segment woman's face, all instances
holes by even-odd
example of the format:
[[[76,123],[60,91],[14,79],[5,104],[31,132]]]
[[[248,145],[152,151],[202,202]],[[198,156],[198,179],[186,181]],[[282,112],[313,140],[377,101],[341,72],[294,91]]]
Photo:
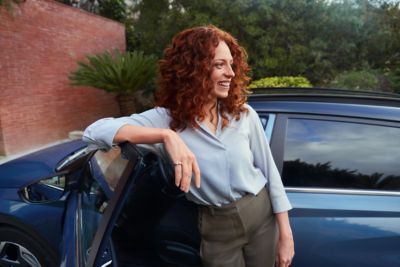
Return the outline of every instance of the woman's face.
[[[213,83],[213,89],[210,96],[217,98],[225,98],[228,96],[230,85],[231,80],[235,75],[232,68],[233,60],[230,50],[226,43],[224,41],[220,41],[218,45],[215,50],[215,55],[212,61],[212,68],[211,79]]]

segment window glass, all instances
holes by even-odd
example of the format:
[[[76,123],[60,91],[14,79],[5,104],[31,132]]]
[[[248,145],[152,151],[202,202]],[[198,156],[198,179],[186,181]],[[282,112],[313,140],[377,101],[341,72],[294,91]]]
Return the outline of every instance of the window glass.
[[[65,180],[65,176],[56,176],[44,179],[43,179],[27,186],[22,189],[21,192],[22,197],[27,201],[37,203],[42,203],[56,201],[60,199],[64,194]]]
[[[259,115],[260,119],[261,122],[264,129],[266,128],[268,121],[268,117],[269,119],[268,115],[262,114],[264,115]]]
[[[98,150],[94,156],[95,163],[92,169],[95,171],[98,176],[98,180],[104,180],[109,188],[113,191],[115,188],[128,162],[128,160],[124,159],[121,155],[121,150],[119,146],[117,146],[105,152],[105,151]],[[95,168],[98,167],[98,169]]]
[[[314,120],[308,119],[289,119],[285,144],[283,175],[285,186],[313,187],[336,188],[363,189],[400,190],[400,169],[397,164],[400,160],[400,128],[347,122]]]
[[[106,152],[98,150],[91,161],[91,172],[95,179],[93,179],[89,189],[82,194],[82,240],[85,253],[85,260],[88,256],[90,251],[90,246],[98,227],[102,215],[107,207],[110,198],[121,176],[127,165],[128,160],[121,157],[121,151],[119,147],[115,147]]]

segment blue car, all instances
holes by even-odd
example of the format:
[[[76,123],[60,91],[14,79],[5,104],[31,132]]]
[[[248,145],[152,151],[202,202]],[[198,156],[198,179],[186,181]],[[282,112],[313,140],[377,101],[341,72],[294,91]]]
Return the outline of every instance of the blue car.
[[[0,165],[0,266],[72,266],[104,267],[109,266],[201,266],[199,253],[200,239],[197,227],[197,206],[186,199],[184,194],[174,186],[173,171],[167,157],[159,145],[147,146],[124,143],[108,151],[89,149],[82,141],[70,141]],[[291,266],[311,267],[316,266],[336,267],[345,266],[400,266],[400,130],[400,97],[388,94],[346,92],[337,90],[285,89],[256,90],[248,102],[258,112],[293,208],[289,213],[294,234],[296,255]]]
[[[5,163],[0,166],[0,266],[58,266],[59,260],[59,249],[62,239],[63,219],[65,207],[66,193],[64,195],[65,173],[57,171],[57,166],[76,152],[86,147],[85,143],[78,141],[74,141],[61,144]]]

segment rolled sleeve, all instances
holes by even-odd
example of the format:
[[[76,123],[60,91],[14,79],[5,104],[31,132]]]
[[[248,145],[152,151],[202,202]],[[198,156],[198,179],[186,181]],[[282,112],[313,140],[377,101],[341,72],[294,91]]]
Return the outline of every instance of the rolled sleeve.
[[[118,119],[112,118],[107,118],[101,119],[88,126],[85,130],[82,139],[84,141],[91,145],[93,145],[100,149],[104,149],[108,150],[112,147],[114,138],[118,130],[123,126],[127,124],[133,124],[129,117],[123,117]]]
[[[86,142],[90,145],[100,149],[108,150],[114,145],[113,141],[116,134],[121,127],[125,125],[133,125],[156,128],[169,128],[170,116],[164,108],[154,108],[139,114],[134,114],[128,117],[112,118],[104,118],[97,121],[88,126],[85,130],[83,135],[82,140]]]
[[[268,143],[261,123],[259,118],[256,112],[252,108],[248,106],[249,110],[250,124],[251,129],[250,138],[250,146],[254,156],[254,162],[255,166],[259,168],[263,173],[267,181],[267,188],[268,188],[274,213],[278,213],[290,210],[292,207],[287,196],[278,170],[275,163]]]

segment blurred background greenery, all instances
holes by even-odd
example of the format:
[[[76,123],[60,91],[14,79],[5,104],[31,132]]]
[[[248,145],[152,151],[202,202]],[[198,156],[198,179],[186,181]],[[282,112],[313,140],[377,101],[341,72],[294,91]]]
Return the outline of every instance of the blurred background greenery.
[[[252,71],[251,75],[253,80],[259,80],[266,77],[299,76],[308,80],[313,86],[324,87],[338,87],[359,90],[370,90],[400,93],[400,1],[369,0],[192,0],[86,0],[79,2],[79,7],[125,24],[126,28],[127,51],[142,51],[147,55],[153,55],[160,58],[164,49],[170,42],[174,34],[183,29],[192,26],[212,24],[232,33],[247,50]],[[71,4],[70,0],[59,0],[64,3]]]

